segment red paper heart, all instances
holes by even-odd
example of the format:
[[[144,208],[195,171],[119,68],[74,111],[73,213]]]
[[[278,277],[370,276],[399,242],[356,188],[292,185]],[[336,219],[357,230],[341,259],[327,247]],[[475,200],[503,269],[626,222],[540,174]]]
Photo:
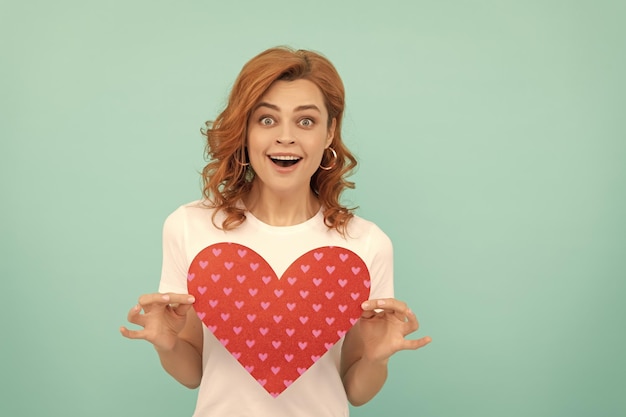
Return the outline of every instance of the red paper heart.
[[[197,298],[194,307],[201,320],[240,363],[272,396],[276,397],[308,369],[348,331],[361,315],[361,303],[369,298],[370,277],[368,269],[360,257],[348,249],[337,247],[321,247],[305,253],[290,265],[279,280],[269,263],[252,249],[233,243],[218,243],[203,249],[191,263],[188,274],[188,291]]]

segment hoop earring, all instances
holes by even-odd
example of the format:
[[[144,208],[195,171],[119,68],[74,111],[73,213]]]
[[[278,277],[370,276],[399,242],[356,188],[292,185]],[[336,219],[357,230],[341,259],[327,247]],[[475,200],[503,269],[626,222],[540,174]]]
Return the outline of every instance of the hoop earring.
[[[332,164],[329,166],[323,166],[320,164],[319,168],[326,171],[330,170],[335,167],[337,160],[338,157],[336,152],[332,147],[328,147],[329,150],[331,151],[333,159]]]
[[[234,158],[236,162],[236,163],[243,167],[247,167],[251,164],[248,162],[243,163],[238,160],[240,159],[236,157]],[[244,156],[243,160],[245,160],[246,159],[245,150],[244,151]]]

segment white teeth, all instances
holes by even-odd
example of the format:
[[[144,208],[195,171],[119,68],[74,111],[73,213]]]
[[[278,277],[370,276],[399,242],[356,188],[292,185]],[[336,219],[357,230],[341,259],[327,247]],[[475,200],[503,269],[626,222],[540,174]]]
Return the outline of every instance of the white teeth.
[[[277,156],[270,156],[271,159],[280,160],[290,161],[291,160],[297,160],[301,159],[300,157],[288,155],[281,155]]]

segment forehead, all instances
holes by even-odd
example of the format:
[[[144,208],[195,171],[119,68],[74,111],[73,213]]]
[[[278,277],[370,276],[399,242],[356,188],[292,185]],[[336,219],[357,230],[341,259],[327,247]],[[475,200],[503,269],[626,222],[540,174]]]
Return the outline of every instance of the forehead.
[[[314,83],[308,80],[302,79],[291,81],[287,81],[279,80],[274,82],[261,98],[259,102],[266,102],[277,106],[282,110],[291,110],[297,107],[311,105],[315,105],[322,111],[326,111],[324,97],[318,86]]]

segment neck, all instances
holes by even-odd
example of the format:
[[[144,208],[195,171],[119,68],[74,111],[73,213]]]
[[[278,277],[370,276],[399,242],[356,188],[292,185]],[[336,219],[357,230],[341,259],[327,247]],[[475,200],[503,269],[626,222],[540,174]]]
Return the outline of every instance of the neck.
[[[253,187],[249,195],[244,198],[244,202],[246,209],[252,213],[256,218],[263,222],[272,226],[290,226],[302,223],[316,215],[320,208],[319,200],[311,190],[306,190],[306,192],[293,194],[276,194],[269,191],[260,190],[256,187]]]

